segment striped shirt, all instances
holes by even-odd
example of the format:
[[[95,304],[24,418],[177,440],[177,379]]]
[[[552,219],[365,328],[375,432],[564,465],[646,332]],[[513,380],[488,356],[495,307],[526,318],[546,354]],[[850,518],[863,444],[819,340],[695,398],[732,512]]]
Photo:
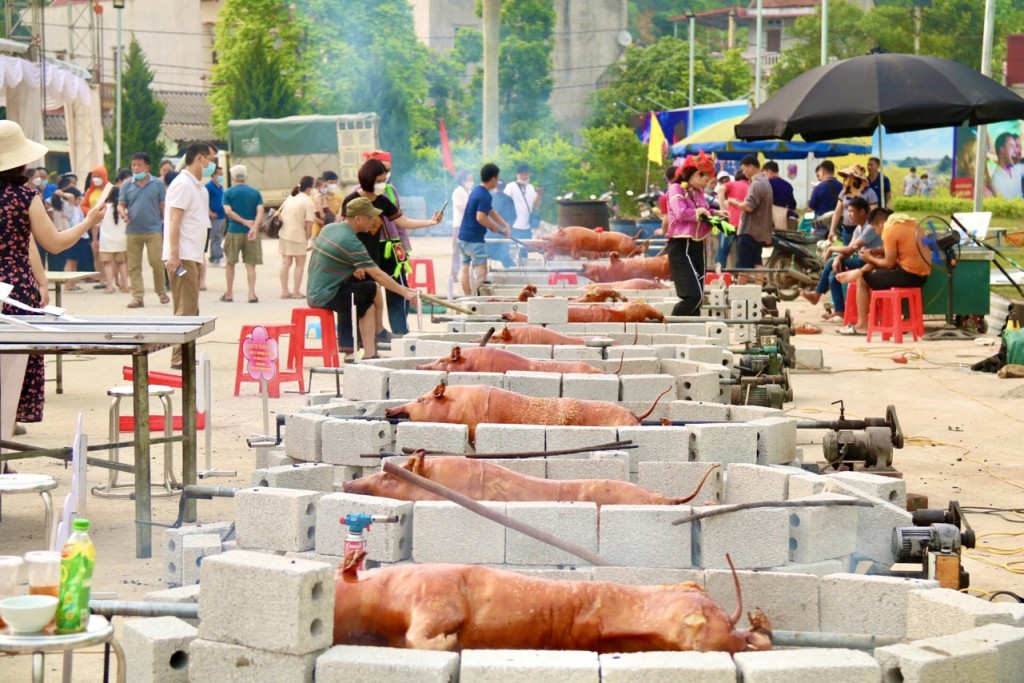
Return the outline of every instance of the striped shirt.
[[[355,270],[376,267],[376,263],[372,259],[349,225],[345,223],[334,223],[324,227],[314,240],[308,271],[307,300],[310,306],[323,308],[332,300],[341,284],[351,279]]]

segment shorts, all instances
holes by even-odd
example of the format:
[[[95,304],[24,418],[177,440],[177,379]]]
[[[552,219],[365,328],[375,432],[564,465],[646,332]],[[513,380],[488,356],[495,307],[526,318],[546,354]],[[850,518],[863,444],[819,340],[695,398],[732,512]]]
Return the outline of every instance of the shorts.
[[[278,247],[280,256],[297,257],[306,255],[306,246],[305,242],[280,238]]]
[[[248,233],[229,233],[224,236],[223,247],[227,263],[233,265],[238,263],[240,258],[246,265],[259,265],[263,264],[261,240],[258,235],[255,240],[248,240]]]
[[[378,284],[368,277],[363,280],[352,279],[342,282],[331,301],[323,307],[334,311],[343,316],[349,315],[354,298],[358,318],[362,318],[373,304],[376,297]]]
[[[487,265],[488,259],[485,242],[467,242],[459,239],[458,243],[461,256],[461,261],[463,265],[471,265],[476,266]]]
[[[763,264],[762,257],[763,244],[754,239],[751,235],[745,233],[738,235],[736,246],[736,268],[748,269]]]
[[[127,256],[127,251],[113,252],[104,252],[102,251],[98,253],[98,261],[101,263],[109,263],[107,262],[121,263],[126,262]]]
[[[878,291],[896,288],[921,288],[925,283],[928,277],[908,272],[897,266],[891,269],[876,269],[863,274],[863,279],[871,290]]]

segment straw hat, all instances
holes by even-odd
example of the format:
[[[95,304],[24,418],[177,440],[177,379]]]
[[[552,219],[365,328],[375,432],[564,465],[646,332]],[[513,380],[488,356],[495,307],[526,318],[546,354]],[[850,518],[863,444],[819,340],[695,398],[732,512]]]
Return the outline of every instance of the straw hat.
[[[0,172],[18,168],[43,157],[49,150],[43,145],[27,139],[19,125],[15,121],[3,120],[0,124]]]
[[[847,167],[838,172],[838,176],[845,178],[849,176],[852,176],[858,179],[867,180],[867,171],[861,164],[854,164]]]

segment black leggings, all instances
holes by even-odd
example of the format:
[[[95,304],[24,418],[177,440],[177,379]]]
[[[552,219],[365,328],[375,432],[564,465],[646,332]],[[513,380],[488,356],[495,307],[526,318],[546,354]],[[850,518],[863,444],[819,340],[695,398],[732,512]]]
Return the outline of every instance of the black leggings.
[[[673,308],[672,316],[695,316],[699,314],[703,299],[705,268],[705,253],[704,242],[686,238],[675,238],[668,241],[668,259],[672,278],[676,288],[676,293],[680,300]]]

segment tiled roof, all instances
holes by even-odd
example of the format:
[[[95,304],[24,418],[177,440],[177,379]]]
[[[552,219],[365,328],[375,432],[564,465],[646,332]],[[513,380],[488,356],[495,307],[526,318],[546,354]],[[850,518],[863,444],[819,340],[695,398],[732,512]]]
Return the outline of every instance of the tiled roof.
[[[154,91],[155,96],[166,106],[162,129],[165,136],[177,142],[188,142],[196,140],[215,140],[210,123],[211,109],[204,92],[169,91]],[[66,127],[64,114],[47,114],[44,119],[44,133],[47,140],[62,140],[67,139]],[[105,130],[113,126],[113,112],[103,115],[103,126]]]

